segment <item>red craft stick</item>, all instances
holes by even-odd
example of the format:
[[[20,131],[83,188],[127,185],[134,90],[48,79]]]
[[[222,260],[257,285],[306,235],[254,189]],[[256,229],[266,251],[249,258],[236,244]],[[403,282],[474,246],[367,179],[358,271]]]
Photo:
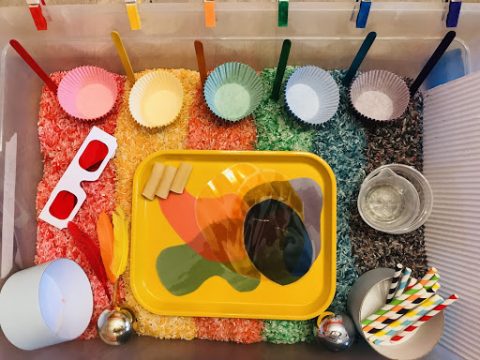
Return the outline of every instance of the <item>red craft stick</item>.
[[[9,42],[13,48],[26,63],[45,83],[50,90],[56,94],[57,92],[57,86],[49,76],[31,56],[21,44],[17,40],[13,39]]]

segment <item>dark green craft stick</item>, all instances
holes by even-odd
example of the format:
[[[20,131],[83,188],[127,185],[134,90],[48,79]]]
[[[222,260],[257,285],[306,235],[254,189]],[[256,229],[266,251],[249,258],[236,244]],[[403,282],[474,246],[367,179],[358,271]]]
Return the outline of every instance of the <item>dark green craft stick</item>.
[[[456,37],[456,31],[449,31],[444,37],[434,52],[428,60],[415,80],[410,87],[410,93],[412,97],[417,91],[436,65],[449,46]]]
[[[276,74],[273,86],[271,97],[273,100],[278,101],[280,96],[280,91],[285,71],[287,64],[290,51],[291,47],[291,40],[287,39],[283,41],[283,43],[279,60],[277,67]]]
[[[377,35],[376,32],[370,32],[366,37],[351,64],[343,80],[343,84],[347,87],[349,87],[354,77],[367,54]]]

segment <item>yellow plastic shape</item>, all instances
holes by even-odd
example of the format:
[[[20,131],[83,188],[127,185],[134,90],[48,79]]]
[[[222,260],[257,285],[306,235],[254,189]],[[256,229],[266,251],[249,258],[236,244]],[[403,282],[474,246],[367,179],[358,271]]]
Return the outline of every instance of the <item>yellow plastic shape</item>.
[[[161,315],[223,317],[298,320],[310,319],[320,315],[327,309],[333,299],[336,285],[336,180],[333,172],[326,162],[315,154],[298,152],[210,151],[161,151],[150,155],[137,167],[133,181],[131,252],[131,284],[132,291],[139,304],[149,311]],[[310,178],[320,186],[323,196],[323,207],[320,217],[320,234],[321,250],[308,272],[298,280],[288,285],[280,285],[261,275],[259,284],[254,290],[243,292],[237,291],[221,276],[212,276],[202,283],[195,291],[179,296],[173,294],[164,287],[157,274],[156,263],[161,251],[186,243],[176,232],[163,215],[159,201],[149,201],[142,196],[142,191],[147,181],[154,162],[161,162],[174,167],[185,161],[191,163],[194,169],[183,195],[174,196],[199,195],[213,176],[237,164],[250,164],[259,169],[270,169],[281,174],[287,180],[299,178]]]

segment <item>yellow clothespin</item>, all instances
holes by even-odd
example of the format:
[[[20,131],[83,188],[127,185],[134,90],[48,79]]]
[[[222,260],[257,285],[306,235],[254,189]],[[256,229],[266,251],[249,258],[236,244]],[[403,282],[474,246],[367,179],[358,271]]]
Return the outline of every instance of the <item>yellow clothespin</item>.
[[[125,0],[126,9],[130,24],[131,31],[132,30],[137,30],[141,29],[141,21],[138,9],[138,5],[136,0]]]
[[[216,25],[215,4],[215,0],[204,0],[204,8],[205,22],[205,26],[208,28],[214,28]]]

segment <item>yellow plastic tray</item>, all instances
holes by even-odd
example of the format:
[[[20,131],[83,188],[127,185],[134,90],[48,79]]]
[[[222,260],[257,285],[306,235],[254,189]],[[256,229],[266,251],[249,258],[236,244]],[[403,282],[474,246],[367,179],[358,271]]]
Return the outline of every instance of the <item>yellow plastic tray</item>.
[[[275,152],[245,151],[241,152],[213,151],[162,151],[150,155],[138,167],[134,176],[133,191],[131,259],[131,288],[136,299],[148,311],[162,315],[254,318],[270,319],[303,320],[313,318],[323,313],[333,300],[336,284],[336,185],[334,173],[324,160],[310,153],[292,152]],[[141,194],[155,161],[175,166],[182,162],[190,162],[194,167],[186,188],[188,192],[195,196],[200,193],[210,179],[226,168],[238,163],[250,163],[261,169],[273,169],[284,175],[287,180],[300,177],[312,178],[321,187],[323,194],[323,206],[321,214],[321,251],[307,273],[294,283],[282,286],[262,276],[259,285],[253,290],[245,292],[236,291],[226,280],[218,276],[214,276],[205,281],[197,290],[182,296],[174,295],[165,288],[157,275],[156,266],[157,257],[165,249],[185,243],[172,228],[164,216],[159,204],[159,198],[149,202]]]

